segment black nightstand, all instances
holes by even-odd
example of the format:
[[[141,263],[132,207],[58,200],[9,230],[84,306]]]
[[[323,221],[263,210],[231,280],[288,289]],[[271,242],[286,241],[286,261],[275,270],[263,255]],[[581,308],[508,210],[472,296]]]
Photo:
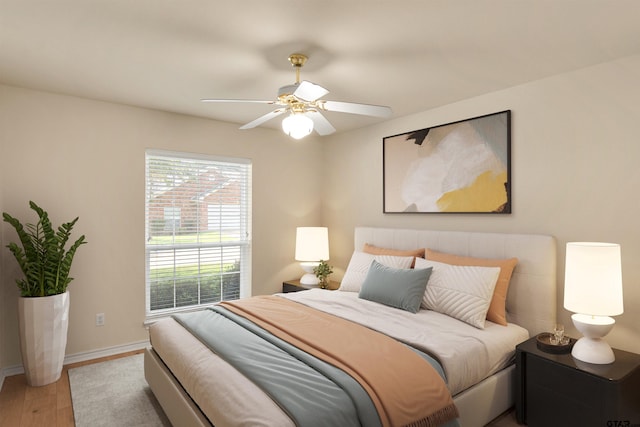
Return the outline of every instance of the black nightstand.
[[[535,336],[516,347],[516,375],[515,400],[517,421],[532,427],[560,426],[565,427],[640,427],[640,355],[620,350],[614,349],[615,362],[607,365],[590,364],[574,359],[570,354],[549,354],[537,348]]]
[[[319,288],[316,286],[312,286],[302,285],[299,279],[295,280],[289,280],[283,282],[282,292],[284,293],[301,291],[310,289],[315,288]],[[330,281],[328,289],[330,290],[334,290],[339,289],[340,283],[336,281]]]

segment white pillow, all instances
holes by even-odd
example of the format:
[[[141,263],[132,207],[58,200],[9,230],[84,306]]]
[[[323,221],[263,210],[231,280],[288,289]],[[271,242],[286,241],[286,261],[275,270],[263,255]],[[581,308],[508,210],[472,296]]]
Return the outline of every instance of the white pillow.
[[[339,291],[359,292],[371,265],[374,260],[388,267],[403,269],[410,268],[415,257],[405,257],[386,255],[374,255],[358,251],[354,251],[340,286]]]
[[[434,268],[427,284],[422,307],[448,315],[480,329],[484,329],[486,315],[489,307],[500,271],[500,267],[462,266],[453,265],[417,258],[414,268]]]

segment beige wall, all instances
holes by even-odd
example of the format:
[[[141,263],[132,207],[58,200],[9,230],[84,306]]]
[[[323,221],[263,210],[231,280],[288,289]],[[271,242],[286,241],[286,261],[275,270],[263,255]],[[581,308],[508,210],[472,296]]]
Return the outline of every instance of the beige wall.
[[[320,194],[309,189],[319,189],[321,168],[316,160],[322,155],[320,139],[311,138],[295,142],[278,131],[266,129],[239,131],[237,125],[9,87],[0,85],[0,180],[3,184],[0,203],[3,210],[29,222],[35,220],[27,201],[33,200],[48,211],[55,224],[80,217],[75,229],[76,237],[84,233],[89,243],[77,252],[72,270],[70,323],[67,356],[145,340],[148,336],[143,326],[145,301],[144,286],[144,156],[146,148],[151,148],[249,158],[253,161],[253,294],[278,292],[282,281],[303,273],[293,260],[296,225],[320,225]],[[10,252],[2,246],[0,286],[7,296],[0,303],[0,327],[5,323],[6,336],[0,336],[4,350],[0,355],[1,367],[20,364],[16,322],[17,290],[13,281],[20,273]],[[2,222],[0,229],[5,242],[17,239],[14,230]],[[106,314],[106,326],[95,327],[95,315],[98,311]]]
[[[7,365],[6,360],[5,350],[7,342],[5,328],[5,303],[6,287],[3,282],[4,261],[5,261],[4,257],[0,254],[0,383],[3,382],[3,368]],[[4,189],[2,172],[0,174],[0,212],[3,212],[3,193]],[[4,242],[4,237],[2,232],[0,232],[0,252],[6,245]],[[0,159],[4,158],[3,144],[0,142]],[[0,128],[0,141],[3,140],[2,131]]]
[[[640,180],[640,87],[636,77],[640,75],[640,54],[631,57],[474,98],[412,116],[392,120],[380,125],[336,136],[328,140],[325,152],[328,173],[325,177],[323,201],[323,223],[329,227],[332,246],[332,263],[344,269],[353,250],[352,235],[355,225],[437,229],[552,234],[558,241],[559,317],[573,336],[579,336],[571,324],[570,313],[562,308],[565,244],[569,241],[606,241],[620,243],[622,247],[625,314],[616,317],[617,323],[608,340],[613,346],[640,353],[640,264],[636,260],[640,258],[640,199],[638,195]],[[382,137],[498,111],[512,109],[512,193],[513,213],[509,215],[414,215],[382,213]],[[428,96],[428,94],[406,94],[410,96]]]
[[[331,262],[339,279],[353,249],[352,234],[355,225],[553,234],[558,240],[558,277],[561,286],[564,272],[564,246],[567,241],[584,240],[612,241],[622,244],[625,309],[608,340],[616,347],[640,353],[640,266],[634,262],[640,257],[640,238],[636,221],[640,216],[640,198],[636,195],[640,176],[637,160],[640,156],[640,90],[635,77],[640,74],[640,55],[475,98],[352,132],[295,142],[268,128],[239,132],[236,125],[10,87],[0,86],[0,208],[22,218],[29,218],[28,199],[32,199],[48,209],[56,224],[80,215],[77,231],[86,234],[89,244],[79,250],[72,273],[76,279],[71,285],[71,322],[67,354],[75,354],[145,340],[144,320],[144,148],[153,148],[252,158],[253,162],[253,261],[254,295],[277,291],[282,280],[301,274],[292,258],[296,225],[325,225],[330,227]],[[512,153],[513,215],[382,215],[382,137],[483,114],[512,109]],[[17,266],[6,249],[0,248],[0,335],[0,368],[20,363],[15,321]],[[96,312],[106,312],[106,327],[94,327]],[[16,236],[2,223],[3,245]],[[570,326],[569,314],[559,304],[559,317]],[[324,156],[324,165],[319,164],[317,156]]]

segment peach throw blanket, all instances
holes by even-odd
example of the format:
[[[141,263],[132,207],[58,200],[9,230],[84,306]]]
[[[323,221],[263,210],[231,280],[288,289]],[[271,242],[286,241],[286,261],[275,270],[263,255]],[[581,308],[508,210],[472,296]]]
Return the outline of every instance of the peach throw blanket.
[[[258,296],[247,299],[221,302],[221,306],[255,323],[281,339],[341,369],[356,379],[368,393],[377,409],[383,426],[437,426],[458,416],[457,410],[443,380],[430,364],[403,344],[389,337],[352,322],[276,296]]]

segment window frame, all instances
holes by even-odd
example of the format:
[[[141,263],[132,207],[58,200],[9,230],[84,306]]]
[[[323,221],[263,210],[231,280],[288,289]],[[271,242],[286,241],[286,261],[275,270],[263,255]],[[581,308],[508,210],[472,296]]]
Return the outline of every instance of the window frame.
[[[243,298],[251,295],[252,233],[252,163],[250,159],[230,157],[151,149],[146,149],[145,154],[145,306],[145,317],[147,322],[176,313],[199,310],[205,307],[215,305],[218,301],[176,307],[174,298],[174,307],[151,310],[151,254],[161,250],[170,251],[194,249],[200,250],[204,249],[219,248],[223,252],[225,247],[239,248],[240,270],[239,297]],[[239,220],[240,226],[239,239],[229,242],[225,241],[192,243],[175,243],[159,245],[149,245],[151,230],[150,205],[151,195],[149,177],[150,160],[154,158],[164,158],[168,160],[178,162],[182,159],[190,163],[202,162],[204,164],[211,162],[211,166],[222,166],[226,163],[234,167],[240,166],[245,168],[245,174],[240,176],[245,180],[240,187],[240,211]],[[200,296],[200,286],[198,286],[198,300]],[[199,234],[209,229],[196,231]],[[225,225],[221,223],[219,229],[223,229]],[[177,287],[174,282],[174,294]],[[174,270],[176,265],[174,256]],[[226,274],[221,271],[220,276]],[[202,265],[199,260],[198,266]],[[175,237],[175,232],[171,235]]]

